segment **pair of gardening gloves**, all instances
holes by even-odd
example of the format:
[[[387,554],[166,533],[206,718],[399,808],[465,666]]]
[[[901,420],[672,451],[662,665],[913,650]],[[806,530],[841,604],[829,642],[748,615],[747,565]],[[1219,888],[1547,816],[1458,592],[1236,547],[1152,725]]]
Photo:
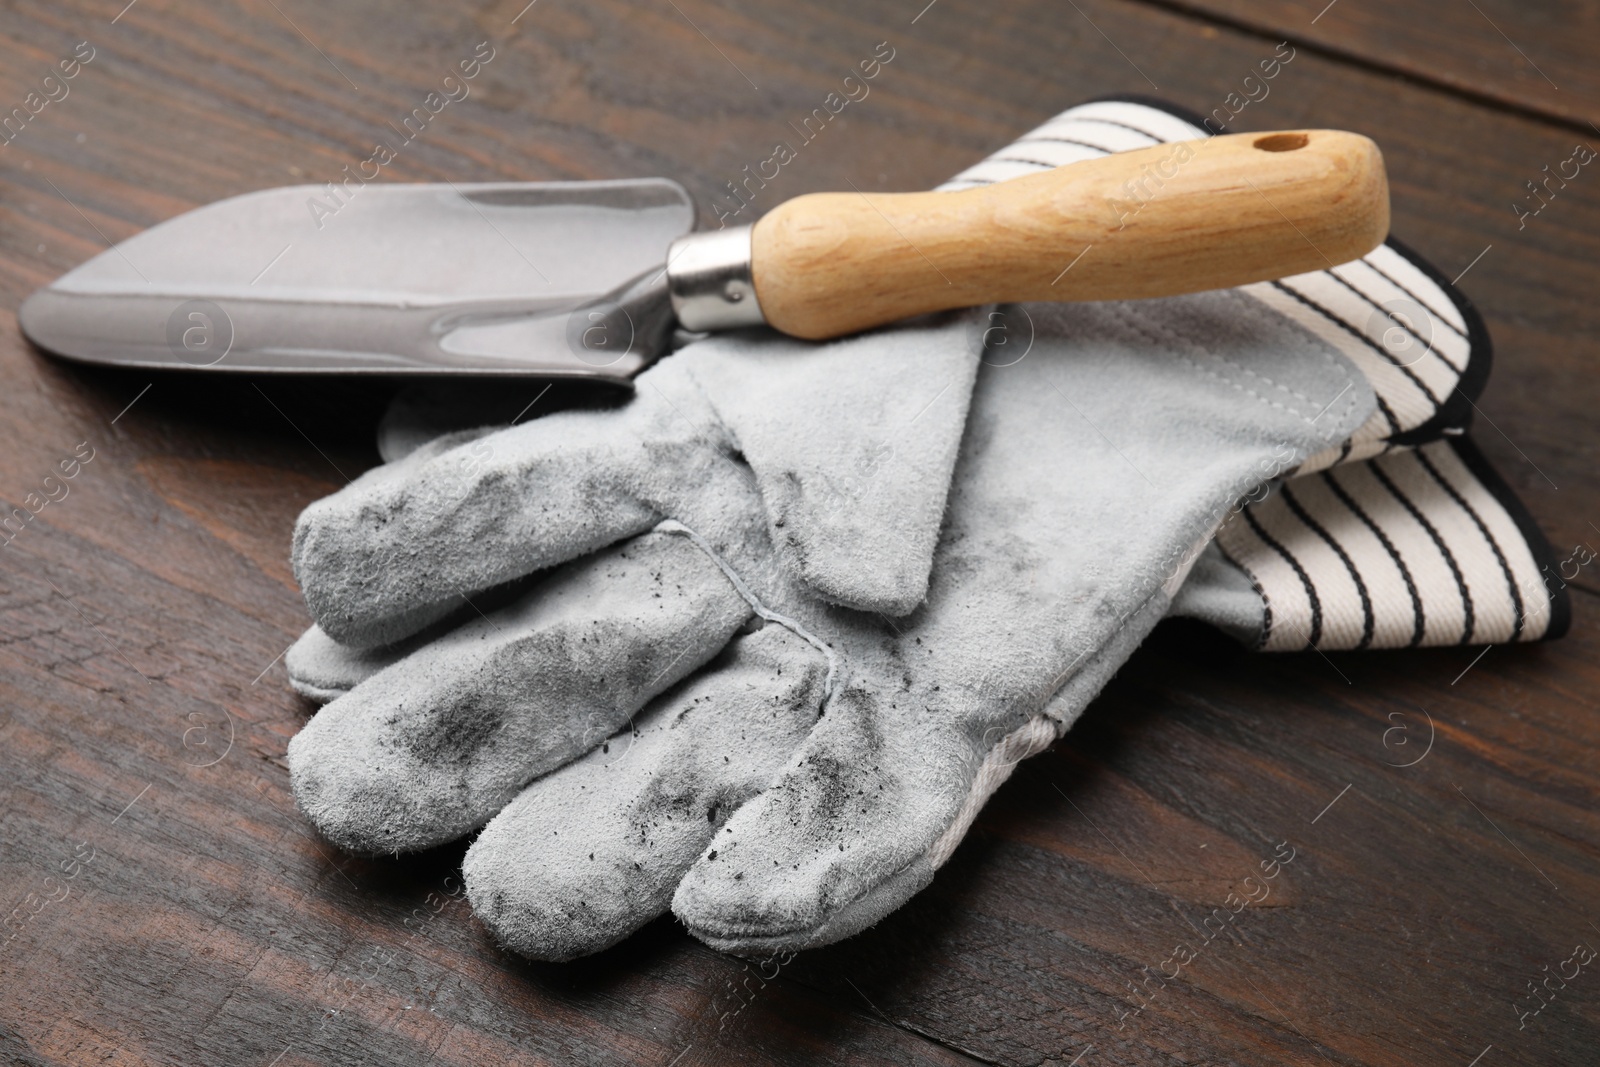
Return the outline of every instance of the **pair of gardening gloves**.
[[[325,705],[288,746],[295,798],[322,834],[349,852],[394,855],[473,835],[463,872],[472,908],[505,946],[536,959],[565,960],[604,949],[670,909],[696,937],[720,949],[757,956],[829,943],[871,926],[929,883],[1013,766],[1059,738],[1152,628],[1169,613],[1197,616],[1262,649],[1351,649],[1543,639],[1561,632],[1566,609],[1544,540],[1461,433],[1487,370],[1487,339],[1473,309],[1416,256],[1391,243],[1359,261],[1273,283],[1162,300],[999,307],[927,319],[820,345],[757,330],[693,341],[639,377],[628,402],[425,437],[400,408],[384,430],[389,462],[305,510],[294,533],[293,562],[316,624],[287,655],[294,687]],[[960,189],[1124,149],[1206,136],[1193,120],[1149,101],[1104,100],[1074,108],[948,183]]]

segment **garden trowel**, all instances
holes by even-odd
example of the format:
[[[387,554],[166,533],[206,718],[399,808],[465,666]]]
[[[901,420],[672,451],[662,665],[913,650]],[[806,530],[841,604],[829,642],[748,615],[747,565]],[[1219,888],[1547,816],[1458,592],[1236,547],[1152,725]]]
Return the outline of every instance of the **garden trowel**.
[[[302,186],[250,193],[191,211],[114,246],[28,298],[18,315],[22,329],[37,345],[68,358],[121,366],[263,373],[531,376],[627,380],[692,333],[766,325],[807,340],[838,336],[919,314],[996,302],[1146,298],[1242,285],[1329,267],[1363,256],[1386,237],[1390,209],[1381,155],[1370,139],[1342,131],[1307,130],[1224,136],[1128,151],[962,192],[811,194],[784,203],[752,225],[693,233],[694,205],[680,185],[663,179],[597,182]]]

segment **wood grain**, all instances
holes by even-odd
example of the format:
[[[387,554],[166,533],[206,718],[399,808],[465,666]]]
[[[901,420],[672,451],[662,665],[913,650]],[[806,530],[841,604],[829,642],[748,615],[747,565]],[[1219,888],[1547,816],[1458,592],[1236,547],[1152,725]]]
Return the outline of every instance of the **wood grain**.
[[[1135,2],[763,4],[481,1],[466,7],[142,0],[136,4],[11,2],[0,25],[0,107],[20,102],[49,67],[88,39],[98,54],[0,153],[0,496],[16,503],[82,441],[96,450],[70,487],[0,553],[0,912],[0,1054],[21,1064],[601,1063],[1400,1064],[1580,1064],[1600,1033],[1600,981],[1586,972],[1520,1030],[1516,998],[1583,939],[1599,945],[1596,578],[1580,572],[1573,635],[1549,647],[1255,658],[1198,627],[1164,626],[1063,743],[1021,768],[932,887],[871,933],[798,959],[765,986],[663,920],[608,954],[570,966],[536,966],[498,953],[453,893],[460,846],[399,861],[349,860],[313,839],[289,798],[282,752],[310,710],[289,695],[277,657],[308,621],[282,562],[296,510],[376,462],[370,436],[383,396],[267,382],[201,383],[65,367],[26,348],[9,316],[27,292],[117,240],[194,205],[268,185],[335,180],[485,39],[496,47],[467,100],[449,104],[385,171],[384,181],[672,175],[695,191],[711,224],[732,182],[884,40],[895,50],[867,98],[844,109],[735,222],[807,191],[925,189],[1074,101],[1109,91],[1154,91],[1209,113],[1273,47],[1261,35]],[[1394,230],[1455,276],[1483,309],[1499,348],[1476,436],[1559,545],[1600,544],[1596,433],[1600,212],[1586,172],[1528,220],[1511,210],[1526,181],[1572,152],[1573,130],[1304,48],[1234,127],[1349,127],[1383,146],[1394,195]],[[1282,840],[1297,850],[1266,901],[1243,911],[1134,1017],[1141,983]],[[1361,8],[1417,64],[1438,61],[1407,24],[1440,6]],[[721,1016],[736,989],[752,990],[725,1028]]]
[[[1437,2],[1379,5],[1322,0],[1306,5],[1283,0],[1155,0],[1162,6],[1279,40],[1287,40],[1363,66],[1392,72],[1486,104],[1563,124],[1585,137],[1600,118],[1600,88],[1590,47],[1600,29],[1600,10],[1582,0],[1558,0],[1531,5],[1510,0],[1478,0],[1465,4]]]

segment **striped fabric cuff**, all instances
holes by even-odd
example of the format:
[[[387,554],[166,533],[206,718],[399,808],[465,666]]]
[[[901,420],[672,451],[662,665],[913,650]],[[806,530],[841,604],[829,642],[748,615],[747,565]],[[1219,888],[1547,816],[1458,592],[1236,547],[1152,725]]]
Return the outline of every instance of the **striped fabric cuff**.
[[[1219,531],[1214,544],[1223,557],[1247,577],[1262,606],[1256,646],[1267,651],[1342,650],[1498,643],[1556,638],[1568,629],[1570,605],[1553,553],[1519,500],[1467,438],[1453,438],[1281,483],[1267,499],[1238,511]]]

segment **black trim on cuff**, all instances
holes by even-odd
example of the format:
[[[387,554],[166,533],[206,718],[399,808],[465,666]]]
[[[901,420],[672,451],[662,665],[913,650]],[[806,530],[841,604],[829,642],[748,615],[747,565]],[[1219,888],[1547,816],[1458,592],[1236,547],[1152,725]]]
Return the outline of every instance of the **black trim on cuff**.
[[[1486,325],[1475,304],[1429,261],[1405,243],[1392,235],[1384,242],[1440,287],[1452,301],[1466,324],[1469,347],[1468,367],[1452,393],[1431,419],[1421,425],[1389,439],[1396,445],[1412,445],[1426,443],[1446,435],[1452,430],[1462,432],[1472,425],[1475,402],[1482,394],[1492,369],[1493,345]]]
[[[1560,576],[1558,559],[1550,543],[1524,503],[1468,436],[1449,439],[1451,446],[1467,468],[1504,509],[1516,525],[1545,580],[1544,587],[1549,597],[1551,613],[1549,625],[1538,640],[1554,640],[1563,636],[1569,631],[1571,620],[1571,604],[1566,581]],[[1558,586],[1554,589],[1549,588],[1552,577]]]
[[[1073,105],[1075,107],[1104,102],[1136,104],[1163,111],[1179,119],[1210,133],[1210,128],[1205,125],[1206,117],[1188,108],[1165,99],[1151,95],[1136,93],[1113,93],[1090,98]],[[1227,133],[1225,126],[1217,133]]]

